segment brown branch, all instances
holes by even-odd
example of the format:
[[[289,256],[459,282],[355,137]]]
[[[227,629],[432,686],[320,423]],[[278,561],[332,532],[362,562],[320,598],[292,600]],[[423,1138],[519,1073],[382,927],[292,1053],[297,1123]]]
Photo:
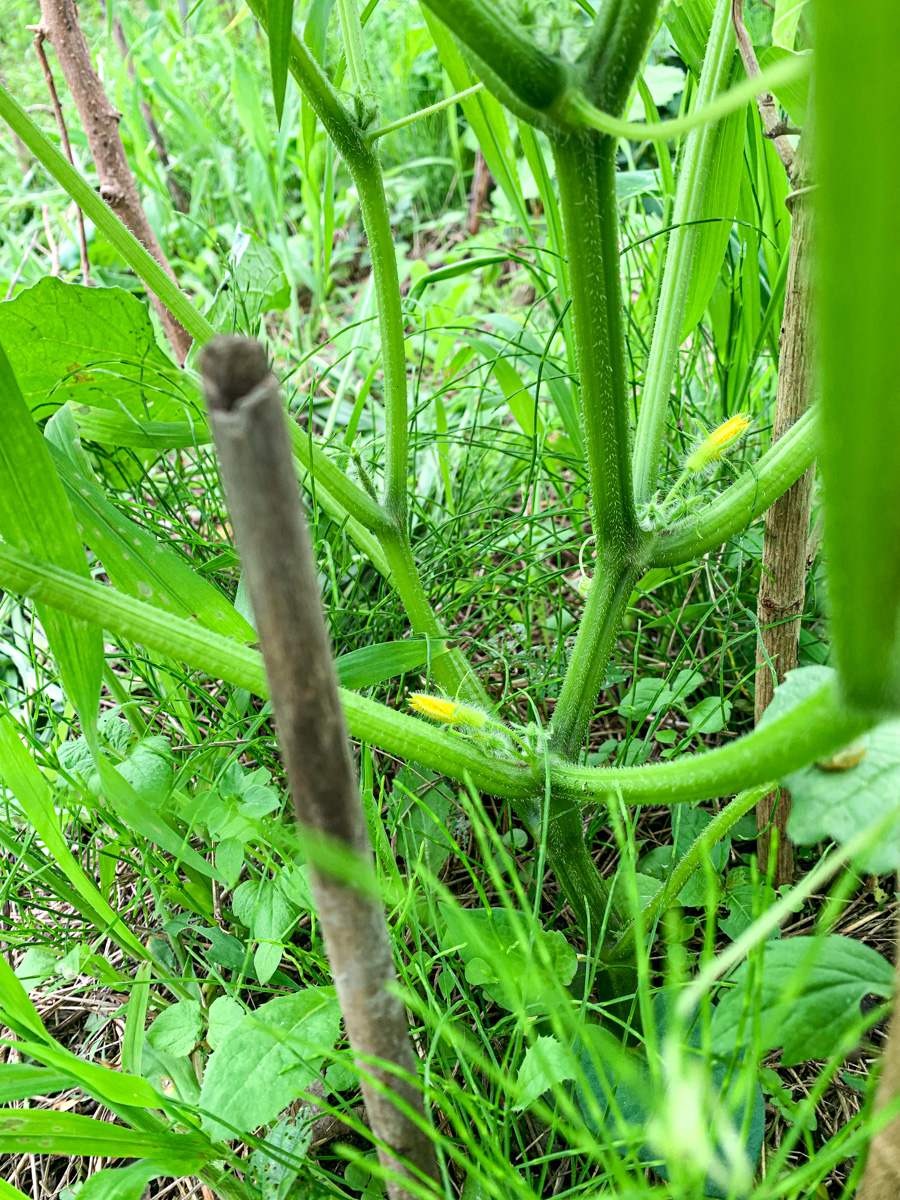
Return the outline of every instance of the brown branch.
[[[759,635],[756,664],[755,715],[757,724],[772,698],[774,687],[798,664],[800,631],[806,591],[814,468],[810,468],[766,513],[757,612]],[[781,324],[777,390],[772,441],[776,442],[808,409],[812,390],[812,347],[811,272],[813,209],[808,200],[808,187],[794,192],[783,320]],[[774,880],[777,887],[793,880],[793,848],[787,836],[787,823],[790,812],[790,794],[783,788],[766,796],[757,806],[758,856],[762,869],[766,869],[770,852],[772,824],[780,831]],[[792,167],[799,178],[808,168],[808,132]]]
[[[873,1136],[857,1200],[895,1200],[900,1194],[900,1115]],[[900,1012],[896,1006],[900,984],[900,938],[897,939],[894,994],[895,1008],[889,1027],[881,1064],[881,1071],[873,1111],[877,1114],[900,1095]]]
[[[212,431],[258,631],[280,740],[298,824],[341,844],[363,869],[371,869],[371,846],[351,756],[321,604],[316,568],[304,521],[279,385],[268,370],[263,346],[249,338],[214,338],[204,349],[200,361]],[[419,1115],[423,1113],[422,1093],[404,1076],[415,1077],[416,1064],[402,1002],[391,990],[395,975],[388,929],[381,905],[343,879],[311,867],[310,881],[350,1044],[357,1054],[368,1117],[384,1165],[400,1175],[410,1175],[404,1160],[427,1177],[437,1178],[431,1140],[392,1098]],[[387,1185],[392,1200],[408,1199],[410,1192],[400,1183]],[[371,1066],[370,1056],[395,1065],[398,1070]]]
[[[793,176],[795,152],[783,131],[774,97],[771,92],[762,92],[757,97],[757,105],[766,136],[770,137],[790,180]],[[732,19],[740,55],[748,78],[760,75],[760,67],[743,17],[743,0],[732,0]]]
[[[64,152],[70,164],[75,165],[67,130],[54,79],[43,46],[44,35],[39,27],[34,32],[33,44],[42,69],[59,131]],[[82,279],[86,285],[90,285],[90,269],[83,215],[81,209],[76,205],[76,219],[81,263]],[[44,223],[49,235],[48,222],[45,216]],[[58,269],[54,273],[59,274]],[[58,267],[58,256],[56,262]]]
[[[41,19],[40,32],[53,46],[82,121],[100,184],[100,196],[170,276],[175,277],[142,207],[123,147],[118,127],[120,115],[111,105],[101,82],[93,68],[88,44],[79,23],[74,0],[41,0]],[[152,292],[151,297],[179,364],[183,362],[191,345],[191,337]]]

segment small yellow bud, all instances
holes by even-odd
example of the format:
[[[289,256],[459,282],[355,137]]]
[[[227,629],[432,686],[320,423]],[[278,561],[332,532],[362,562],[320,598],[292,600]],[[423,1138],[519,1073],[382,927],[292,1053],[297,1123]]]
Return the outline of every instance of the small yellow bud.
[[[448,700],[443,698],[422,693],[412,693],[409,699],[410,707],[417,712],[441,723],[479,729],[487,724],[488,719],[485,714],[475,709]]]
[[[720,425],[697,444],[685,463],[685,470],[692,473],[699,473],[721,458],[725,452],[743,436],[751,422],[746,414],[738,413]]]

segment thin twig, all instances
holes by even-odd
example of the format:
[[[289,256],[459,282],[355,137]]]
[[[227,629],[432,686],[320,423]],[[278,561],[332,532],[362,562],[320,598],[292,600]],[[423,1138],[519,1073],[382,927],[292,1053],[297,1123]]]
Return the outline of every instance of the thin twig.
[[[60,275],[60,263],[58,250],[58,246],[54,237],[50,223],[49,207],[45,202],[41,207],[43,226],[50,254],[51,262],[51,268],[50,273],[53,278]]]
[[[793,178],[794,160],[794,150],[785,134],[783,124],[778,115],[777,106],[771,92],[766,91],[757,95],[757,105],[766,136],[771,139],[789,178]],[[745,23],[743,13],[743,0],[732,0],[732,19],[740,55],[748,78],[753,78],[761,73],[760,66]]]
[[[66,125],[51,69],[43,47],[45,34],[41,26],[28,26],[34,33],[34,47],[43,72],[60,134],[63,150],[71,165],[75,165]],[[83,214],[80,208],[76,204],[76,218],[81,264],[82,280],[85,285],[90,285],[90,268]],[[54,257],[57,267],[55,274],[59,275],[58,264],[58,256]],[[48,225],[45,218],[45,230]]]
[[[36,228],[32,234],[31,238],[23,256],[15,270],[9,284],[5,299],[8,300],[13,297],[15,290],[26,264],[34,248],[39,236],[39,232]]]
[[[303,515],[279,385],[269,372],[263,347],[252,339],[215,337],[205,348],[200,359],[212,431],[254,613],[294,807],[300,828],[327,838],[350,857],[357,878],[371,869],[371,845],[352,760],[322,608],[316,568]],[[406,1112],[424,1115],[422,1093],[414,1084],[416,1064],[402,1003],[392,989],[396,978],[386,920],[381,904],[347,880],[313,865],[310,880],[349,1040],[357,1055],[368,1116],[382,1163],[397,1177],[437,1178],[434,1151],[427,1133]],[[388,1182],[391,1200],[405,1200],[410,1194],[402,1183]],[[396,1067],[372,1066],[373,1058]]]

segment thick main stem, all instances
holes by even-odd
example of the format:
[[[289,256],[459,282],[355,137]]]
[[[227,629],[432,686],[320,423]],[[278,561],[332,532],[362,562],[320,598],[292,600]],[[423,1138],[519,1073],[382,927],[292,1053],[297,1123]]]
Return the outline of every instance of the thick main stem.
[[[551,745],[553,750],[571,760],[576,760],[581,750],[598,695],[602,687],[631,592],[641,573],[641,568],[637,564],[625,563],[616,570],[605,570],[600,566],[592,581],[561,692],[554,713],[551,729]]]
[[[571,758],[577,756],[603,679],[635,573],[634,563],[640,541],[632,495],[630,449],[618,243],[618,218],[615,197],[615,140],[590,131],[558,138],[554,146],[569,267],[573,326],[591,497],[591,508],[597,563],[595,574],[551,728],[552,749]]]
[[[261,344],[243,338],[220,338],[208,343],[201,361],[213,433],[258,630],[296,816],[299,824],[340,843],[362,863],[372,858],[366,820],[358,790],[320,600],[316,568],[304,522],[282,402]],[[410,1082],[417,1070],[402,1003],[391,989],[396,979],[390,939],[382,907],[344,879],[311,867],[310,880],[349,1040],[361,1059],[362,1090],[382,1163],[396,1174],[436,1177],[436,1162],[428,1134],[404,1112],[404,1107],[423,1119],[422,1093]],[[410,1195],[404,1185],[388,1182],[389,1195],[398,1200]],[[372,1058],[392,1064],[398,1069],[371,1065]]]
[[[798,665],[800,628],[806,590],[807,554],[814,472],[811,467],[766,511],[761,574],[757,608],[759,635],[755,689],[755,720],[759,721],[773,697],[775,687]],[[772,437],[774,443],[790,430],[809,407],[812,388],[812,325],[810,267],[813,212],[808,196],[801,194],[794,197],[784,313],[781,330],[777,393]],[[772,825],[780,832],[774,878],[777,887],[793,881],[793,849],[786,833],[791,801],[786,789],[768,794],[757,806],[758,858],[764,869],[769,860]],[[795,178],[802,179],[808,162],[804,146],[794,160]]]

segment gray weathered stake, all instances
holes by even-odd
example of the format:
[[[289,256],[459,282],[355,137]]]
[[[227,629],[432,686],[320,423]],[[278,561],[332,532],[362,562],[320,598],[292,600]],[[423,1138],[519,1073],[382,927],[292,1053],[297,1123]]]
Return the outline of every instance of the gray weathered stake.
[[[204,347],[200,360],[212,432],[220,464],[230,514],[256,621],[279,737],[297,820],[301,825],[337,841],[370,864],[371,847],[342,712],[311,547],[304,520],[279,385],[269,370],[262,344],[246,338],[219,337]],[[403,1005],[388,987],[396,979],[385,915],[378,901],[321,870],[310,869],[310,881],[349,1041],[357,1053],[395,1064],[403,1074],[415,1075],[416,1065]],[[403,1159],[428,1178],[438,1176],[431,1139],[400,1107],[423,1113],[422,1095],[415,1086],[387,1068],[377,1068],[358,1060],[369,1121],[383,1165],[408,1176]],[[388,1187],[392,1200],[408,1197],[410,1192],[399,1182]]]

